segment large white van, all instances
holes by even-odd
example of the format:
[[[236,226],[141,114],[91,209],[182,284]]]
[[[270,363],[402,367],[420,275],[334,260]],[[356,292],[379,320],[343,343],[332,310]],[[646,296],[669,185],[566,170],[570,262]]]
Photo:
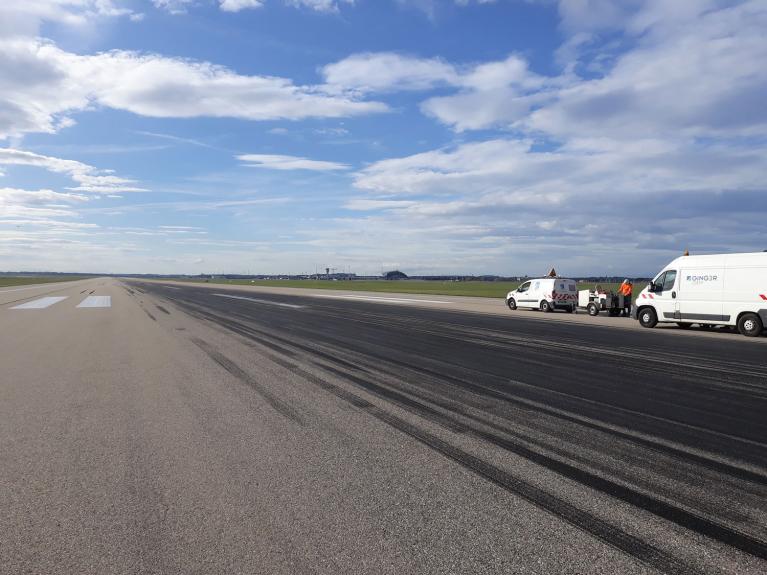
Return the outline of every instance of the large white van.
[[[638,294],[636,302],[632,309],[632,317],[639,320],[642,326],[652,328],[659,322],[676,323],[685,329],[696,323],[704,327],[715,325],[734,325],[745,336],[759,336],[767,324],[767,252],[752,253],[691,256],[683,256],[672,261]]]
[[[508,292],[506,299],[507,306],[512,310],[519,308],[539,309],[544,312],[548,312],[558,309],[563,309],[570,313],[574,311],[578,302],[576,282],[570,279],[549,277],[529,280],[523,283],[515,290]]]

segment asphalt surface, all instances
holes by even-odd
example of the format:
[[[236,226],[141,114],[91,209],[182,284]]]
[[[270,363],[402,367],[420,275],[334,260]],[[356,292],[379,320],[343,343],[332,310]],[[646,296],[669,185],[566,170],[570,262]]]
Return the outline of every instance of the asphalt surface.
[[[98,279],[0,291],[0,573],[270,573],[517,573],[522,574],[765,573],[767,559],[767,338],[668,329],[642,330],[632,320],[507,311],[500,302],[383,294],[318,293]]]

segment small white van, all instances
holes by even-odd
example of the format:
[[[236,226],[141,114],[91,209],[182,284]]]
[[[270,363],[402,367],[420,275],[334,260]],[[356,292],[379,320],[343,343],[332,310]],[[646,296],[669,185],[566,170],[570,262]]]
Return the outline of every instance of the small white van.
[[[523,283],[516,289],[509,292],[506,297],[507,306],[512,310],[523,308],[538,309],[545,312],[549,312],[558,309],[562,309],[570,313],[574,312],[578,302],[576,282],[570,279],[549,277],[529,280]]]
[[[706,328],[715,325],[735,325],[741,334],[752,337],[760,335],[767,324],[767,252],[749,253],[691,256],[682,256],[672,261],[638,294],[636,302],[632,309],[632,317],[638,320],[643,327],[653,328],[658,322],[676,323],[683,328],[688,328],[694,323]]]

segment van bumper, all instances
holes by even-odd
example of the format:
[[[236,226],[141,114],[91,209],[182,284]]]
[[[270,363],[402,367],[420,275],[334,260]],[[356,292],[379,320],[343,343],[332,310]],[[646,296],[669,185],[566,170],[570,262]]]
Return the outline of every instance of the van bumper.
[[[635,320],[639,319],[638,318],[638,308],[636,304],[632,304],[630,313],[630,317]]]

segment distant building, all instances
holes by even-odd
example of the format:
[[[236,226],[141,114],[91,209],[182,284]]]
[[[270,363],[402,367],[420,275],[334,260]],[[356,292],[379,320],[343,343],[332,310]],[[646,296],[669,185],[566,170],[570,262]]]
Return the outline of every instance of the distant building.
[[[397,270],[386,272],[383,276],[385,280],[399,280],[408,279],[408,276],[404,273]]]

